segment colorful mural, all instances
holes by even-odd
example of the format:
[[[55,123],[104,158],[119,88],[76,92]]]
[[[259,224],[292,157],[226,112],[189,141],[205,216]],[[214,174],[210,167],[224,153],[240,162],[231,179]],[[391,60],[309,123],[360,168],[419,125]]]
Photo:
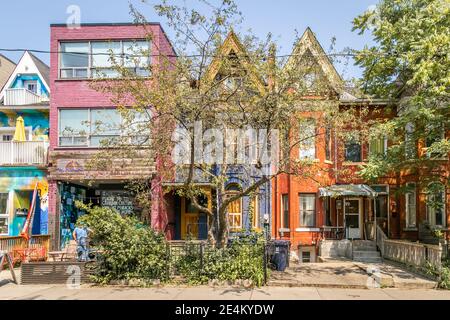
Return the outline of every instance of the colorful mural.
[[[23,116],[25,127],[32,127],[32,141],[48,141],[49,123],[49,116],[48,111],[27,110],[15,111],[6,111],[4,110],[0,112],[0,127],[14,128],[16,124],[16,121],[19,116]]]
[[[74,205],[76,201],[86,201],[86,194],[87,190],[84,188],[69,184],[63,184],[60,188],[60,197],[61,201],[60,208],[60,223],[61,247],[64,248],[69,242],[72,238],[72,233],[75,228],[75,225],[79,217],[85,213]]]
[[[14,236],[18,236],[22,230],[24,224],[29,211],[32,196],[36,183],[38,184],[38,196],[32,229],[33,234],[48,234],[48,184],[45,172],[36,168],[30,167],[28,168],[0,168],[0,194],[7,195],[6,215],[8,215],[9,229],[9,235]]]

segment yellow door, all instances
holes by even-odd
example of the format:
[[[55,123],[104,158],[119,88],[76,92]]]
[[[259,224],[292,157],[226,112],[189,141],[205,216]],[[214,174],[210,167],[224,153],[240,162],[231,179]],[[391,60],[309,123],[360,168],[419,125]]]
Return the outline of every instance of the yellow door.
[[[185,213],[183,221],[184,220],[182,232],[182,240],[190,239],[194,240],[198,240],[199,230],[199,215],[197,214],[189,214]]]

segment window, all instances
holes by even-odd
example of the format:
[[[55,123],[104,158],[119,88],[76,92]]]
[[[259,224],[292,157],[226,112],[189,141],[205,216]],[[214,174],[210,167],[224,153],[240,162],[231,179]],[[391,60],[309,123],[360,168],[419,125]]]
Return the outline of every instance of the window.
[[[241,198],[232,202],[228,207],[228,211],[229,227],[231,231],[236,231],[242,229],[243,225],[242,224],[242,198]],[[233,184],[227,187],[227,197],[231,197],[235,195],[241,191],[240,187],[237,185]]]
[[[332,161],[332,132],[330,127],[329,129],[328,125],[325,130],[325,159],[328,161]]]
[[[408,183],[407,186],[407,190],[405,195],[406,217],[406,227],[409,228],[415,228],[416,226],[416,185],[413,183]]]
[[[37,94],[37,81],[33,81],[29,80],[30,81],[24,81],[24,88],[36,94]]]
[[[306,119],[300,123],[299,128],[299,148],[300,150],[299,155],[300,159],[316,159],[316,125],[314,119]]]
[[[436,227],[443,227],[446,225],[445,220],[445,187],[440,183],[433,183],[429,185],[427,193],[428,193],[426,202],[427,206],[427,219],[431,226]]]
[[[417,151],[415,135],[414,136],[415,129],[413,124],[412,123],[408,123],[405,128],[405,155],[406,159],[412,159],[416,157],[417,155]]]
[[[427,128],[426,147],[427,149],[432,147],[434,144],[439,142],[444,139],[445,139],[445,129],[443,125],[437,125],[431,126]],[[428,153],[427,151],[427,156],[431,158],[441,158],[445,157],[445,154],[440,154],[439,152],[435,152],[429,151]]]
[[[313,227],[315,226],[316,206],[316,196],[312,194],[300,194],[299,196],[300,210],[300,226],[303,227]]]
[[[302,263],[310,263],[311,261],[311,252],[309,251],[303,251],[301,252],[302,258]]]
[[[122,114],[117,109],[60,109],[59,146],[67,147],[98,147],[118,143],[128,143],[131,145],[144,145],[149,143],[150,134],[150,130],[149,126],[150,116],[146,110],[141,112],[134,110],[130,110]]]
[[[386,155],[387,151],[387,138],[382,137],[384,138],[379,138],[371,140],[369,144],[369,151],[371,156],[382,156]]]
[[[281,227],[284,229],[289,229],[290,227],[290,223],[289,218],[290,220],[289,209],[289,198],[288,194],[283,194],[282,197],[281,209],[282,213],[281,220]]]
[[[8,204],[9,195],[6,193],[1,193],[0,196],[0,235],[8,235],[9,231],[9,215],[7,210]]]
[[[358,142],[354,141],[350,141],[345,144],[345,161],[350,162],[361,162],[362,160],[362,155],[361,144]]]
[[[141,40],[135,41],[103,41],[81,42],[61,42],[60,71],[59,76],[63,79],[92,78],[113,78],[121,76],[115,66],[121,66],[138,76],[149,76],[150,54],[150,42]]]
[[[13,140],[13,135],[11,134],[3,134],[2,137],[2,141],[5,142],[9,142]]]

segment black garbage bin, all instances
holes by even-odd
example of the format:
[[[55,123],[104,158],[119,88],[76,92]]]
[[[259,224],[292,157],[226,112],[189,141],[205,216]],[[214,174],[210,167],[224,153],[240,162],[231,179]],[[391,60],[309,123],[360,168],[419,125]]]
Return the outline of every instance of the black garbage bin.
[[[271,261],[275,266],[277,271],[281,271],[281,272],[285,271],[288,266],[289,266],[289,252],[290,242],[288,241],[281,240],[277,240],[272,242],[273,250]]]

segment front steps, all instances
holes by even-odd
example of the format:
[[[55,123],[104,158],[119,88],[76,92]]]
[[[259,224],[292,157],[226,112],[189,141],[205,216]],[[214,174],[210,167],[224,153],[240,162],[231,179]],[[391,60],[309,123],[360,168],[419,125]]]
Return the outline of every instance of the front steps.
[[[382,263],[382,258],[380,253],[377,249],[376,243],[373,241],[355,240],[353,243],[352,260],[357,262],[370,263]]]

